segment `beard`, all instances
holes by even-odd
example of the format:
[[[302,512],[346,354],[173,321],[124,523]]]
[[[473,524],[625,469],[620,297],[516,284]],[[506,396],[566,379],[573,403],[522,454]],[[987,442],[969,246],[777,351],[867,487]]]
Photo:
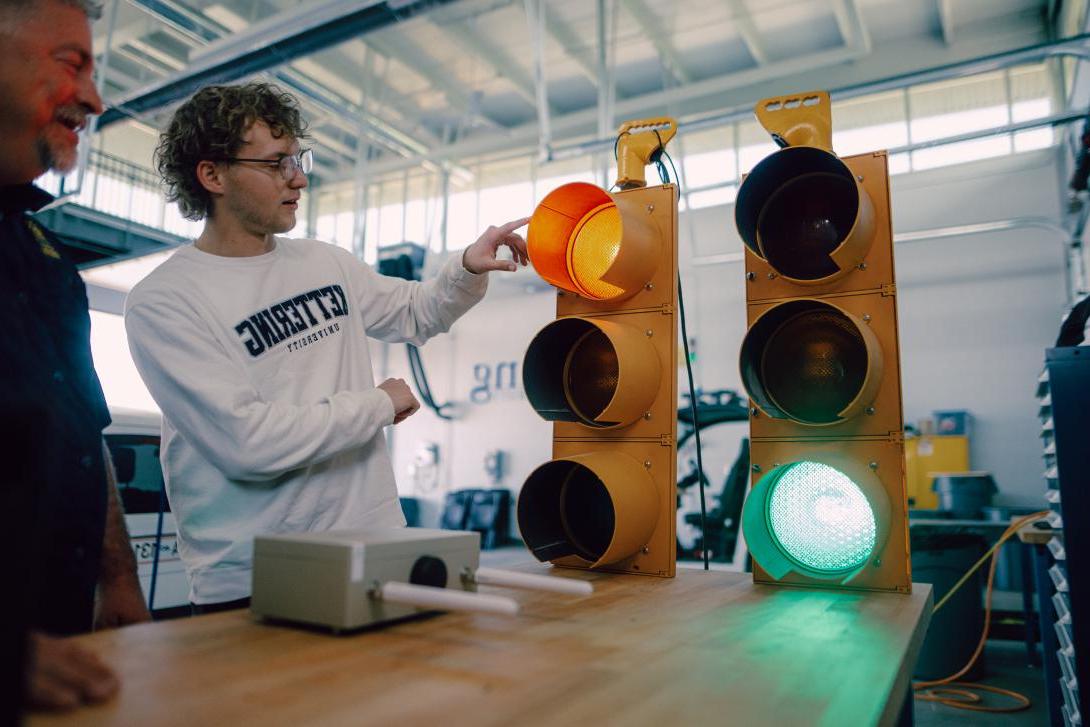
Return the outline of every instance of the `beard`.
[[[247,199],[244,203],[231,204],[233,214],[241,221],[246,228],[261,234],[279,234],[291,230],[295,225],[294,217],[287,219],[280,210],[275,211],[262,207],[254,205]]]
[[[75,169],[78,161],[78,146],[72,145],[60,140],[49,138],[48,131],[35,140],[35,148],[41,167],[45,170],[53,170],[62,174],[67,174]]]
[[[42,130],[35,143],[35,148],[43,169],[55,171],[62,174],[67,174],[76,168],[79,158],[78,141],[73,145],[69,133],[61,130],[69,128],[82,128],[87,122],[87,110],[78,104],[67,104],[56,108],[54,115],[54,122]]]

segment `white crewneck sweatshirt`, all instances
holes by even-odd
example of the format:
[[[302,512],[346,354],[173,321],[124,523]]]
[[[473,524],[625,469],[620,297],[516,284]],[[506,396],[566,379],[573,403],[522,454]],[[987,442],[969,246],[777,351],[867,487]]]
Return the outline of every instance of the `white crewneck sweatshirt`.
[[[125,303],[125,322],[134,362],[163,414],[161,458],[168,497],[178,525],[179,551],[188,572],[191,602],[206,605],[250,596],[253,536],[262,533],[405,525],[382,429],[394,420],[391,398],[375,385],[367,336],[386,341],[421,343],[443,331],[484,296],[488,277],[467,272],[454,255],[434,279],[421,283],[381,276],[341,248],[317,241],[275,238],[273,251],[259,256],[232,258],[203,253],[191,244],[183,247],[132,289]]]

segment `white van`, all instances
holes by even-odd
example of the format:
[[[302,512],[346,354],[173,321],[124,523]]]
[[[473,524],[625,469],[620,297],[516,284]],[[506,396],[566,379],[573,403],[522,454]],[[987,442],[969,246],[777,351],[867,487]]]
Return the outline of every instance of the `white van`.
[[[159,458],[161,419],[159,413],[113,408],[110,412],[113,423],[103,432],[114,463],[118,487],[133,550],[138,566],[138,575],[144,594],[157,618],[189,614],[189,588],[183,564],[178,556],[175,521],[162,490],[163,478]],[[155,564],[155,546],[161,504],[163,514],[154,592],[150,592]]]

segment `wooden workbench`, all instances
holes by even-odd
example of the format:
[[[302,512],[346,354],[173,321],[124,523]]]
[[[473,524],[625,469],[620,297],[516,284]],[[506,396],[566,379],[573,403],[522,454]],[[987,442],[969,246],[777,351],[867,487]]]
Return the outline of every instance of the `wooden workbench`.
[[[246,610],[142,625],[78,637],[117,669],[124,685],[118,698],[108,704],[61,715],[34,715],[29,725],[357,725],[546,724],[569,725],[887,725],[896,722],[931,613],[931,587],[917,583],[911,596],[757,586],[748,575],[680,569],[677,579],[597,574],[555,569],[554,575],[592,580],[597,590],[593,597],[553,596],[510,589],[481,589],[515,596],[522,605],[521,615],[440,614],[346,636],[255,622]],[[551,570],[537,563],[519,567],[535,573]]]

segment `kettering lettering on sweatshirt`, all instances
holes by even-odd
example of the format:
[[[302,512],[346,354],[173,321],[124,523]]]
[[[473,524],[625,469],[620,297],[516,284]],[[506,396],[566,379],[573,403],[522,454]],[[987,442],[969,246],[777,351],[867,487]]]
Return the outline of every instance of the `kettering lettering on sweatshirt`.
[[[341,248],[317,241],[275,238],[273,251],[259,256],[236,258],[211,255],[187,244],[136,286],[126,299],[125,322],[134,362],[163,414],[161,456],[167,492],[178,527],[179,551],[190,579],[190,600],[201,605],[250,596],[253,536],[262,532],[290,532],[405,525],[382,429],[395,418],[391,400],[375,384],[368,339],[419,344],[444,331],[485,295],[487,275],[471,275],[454,255],[434,279],[421,283],[381,276]]]

